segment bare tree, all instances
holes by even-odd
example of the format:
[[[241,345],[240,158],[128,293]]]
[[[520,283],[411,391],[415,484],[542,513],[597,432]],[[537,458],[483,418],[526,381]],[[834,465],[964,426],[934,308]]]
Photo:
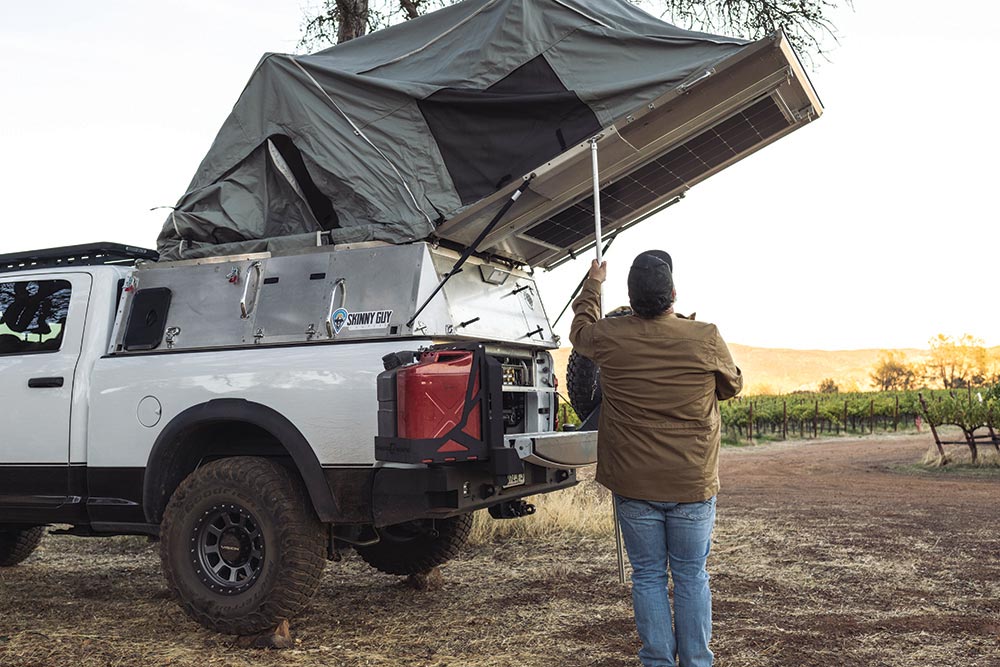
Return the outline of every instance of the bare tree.
[[[836,29],[829,16],[839,6],[852,6],[852,0],[629,0],[648,11],[684,28],[729,34],[750,39],[757,39],[783,28],[795,48],[807,56],[826,54],[826,45],[837,40]],[[311,51],[327,47],[451,4],[457,0],[371,0],[322,0],[321,6],[309,11],[305,18],[299,48]]]
[[[312,51],[332,46],[402,21],[416,18],[422,14],[454,3],[456,0],[373,0],[322,0],[321,7],[308,10],[303,24],[302,33],[298,46],[302,49]]]

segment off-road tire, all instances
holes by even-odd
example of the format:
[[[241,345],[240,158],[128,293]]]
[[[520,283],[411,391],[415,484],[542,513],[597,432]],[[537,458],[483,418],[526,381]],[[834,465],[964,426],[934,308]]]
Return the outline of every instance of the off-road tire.
[[[600,373],[598,365],[574,350],[568,358],[566,378],[567,382],[567,392],[570,403],[580,420],[583,421],[601,404],[602,396],[599,379]]]
[[[27,527],[0,525],[0,567],[10,567],[18,565],[30,556],[38,546],[44,534],[45,526]]]
[[[395,575],[410,575],[426,572],[456,557],[467,540],[473,523],[471,512],[454,517],[432,520],[437,536],[424,529],[429,526],[430,520],[423,520],[390,526],[380,530],[381,540],[373,545],[356,547],[357,552],[365,562],[383,573]],[[411,537],[405,535],[412,531]]]
[[[274,628],[283,620],[291,619],[304,609],[320,584],[325,562],[325,529],[315,513],[299,475],[272,460],[254,457],[233,457],[212,462],[203,466],[187,477],[173,494],[166,508],[160,531],[160,554],[163,571],[171,591],[186,613],[203,626],[224,634],[251,634]],[[226,526],[225,531],[235,534],[248,523],[255,531],[245,530],[242,537],[257,545],[256,574],[227,587],[218,583],[205,565],[207,556],[202,541],[211,530],[213,517]],[[218,537],[215,549],[220,549],[224,539]]]
[[[567,391],[570,403],[581,422],[585,421],[602,402],[602,392],[600,384],[600,370],[596,363],[573,350],[568,358],[566,379],[567,383]],[[607,313],[606,318],[630,316],[633,312],[630,306],[621,306]]]

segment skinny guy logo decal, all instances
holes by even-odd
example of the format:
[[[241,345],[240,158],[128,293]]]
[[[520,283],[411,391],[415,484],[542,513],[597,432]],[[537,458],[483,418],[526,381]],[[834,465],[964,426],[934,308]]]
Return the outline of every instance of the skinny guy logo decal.
[[[389,324],[393,310],[382,310],[351,312],[344,308],[338,308],[332,315],[334,334],[339,334],[344,327],[354,330],[369,330],[386,328]]]

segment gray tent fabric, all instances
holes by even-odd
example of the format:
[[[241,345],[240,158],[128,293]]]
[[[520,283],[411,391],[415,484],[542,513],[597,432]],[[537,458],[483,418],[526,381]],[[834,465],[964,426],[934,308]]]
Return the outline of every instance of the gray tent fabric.
[[[266,54],[259,64],[157,240],[163,260],[260,251],[316,244],[319,232],[329,244],[376,240],[400,244],[430,237],[437,225],[629,113],[745,47],[748,41],[683,30],[654,18],[625,0],[466,0],[449,7],[311,55]]]

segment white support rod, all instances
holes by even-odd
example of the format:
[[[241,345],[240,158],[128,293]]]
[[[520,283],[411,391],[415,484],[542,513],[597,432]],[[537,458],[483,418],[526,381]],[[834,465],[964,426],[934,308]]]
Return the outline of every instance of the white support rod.
[[[600,189],[598,151],[597,143],[600,136],[591,139],[590,143],[591,147],[593,180],[593,203],[595,219],[595,239],[596,259],[599,265],[603,262],[603,255],[602,248],[603,242],[600,200]],[[622,533],[616,504],[612,498],[613,519],[616,547],[617,562],[619,581],[621,585],[625,586],[625,572]],[[603,284],[600,295],[600,310],[603,314]]]
[[[593,203],[595,219],[595,237],[596,259],[599,264],[603,262],[602,251],[602,224],[601,217],[599,173],[597,137],[593,137],[590,142],[591,146],[593,181]]]

